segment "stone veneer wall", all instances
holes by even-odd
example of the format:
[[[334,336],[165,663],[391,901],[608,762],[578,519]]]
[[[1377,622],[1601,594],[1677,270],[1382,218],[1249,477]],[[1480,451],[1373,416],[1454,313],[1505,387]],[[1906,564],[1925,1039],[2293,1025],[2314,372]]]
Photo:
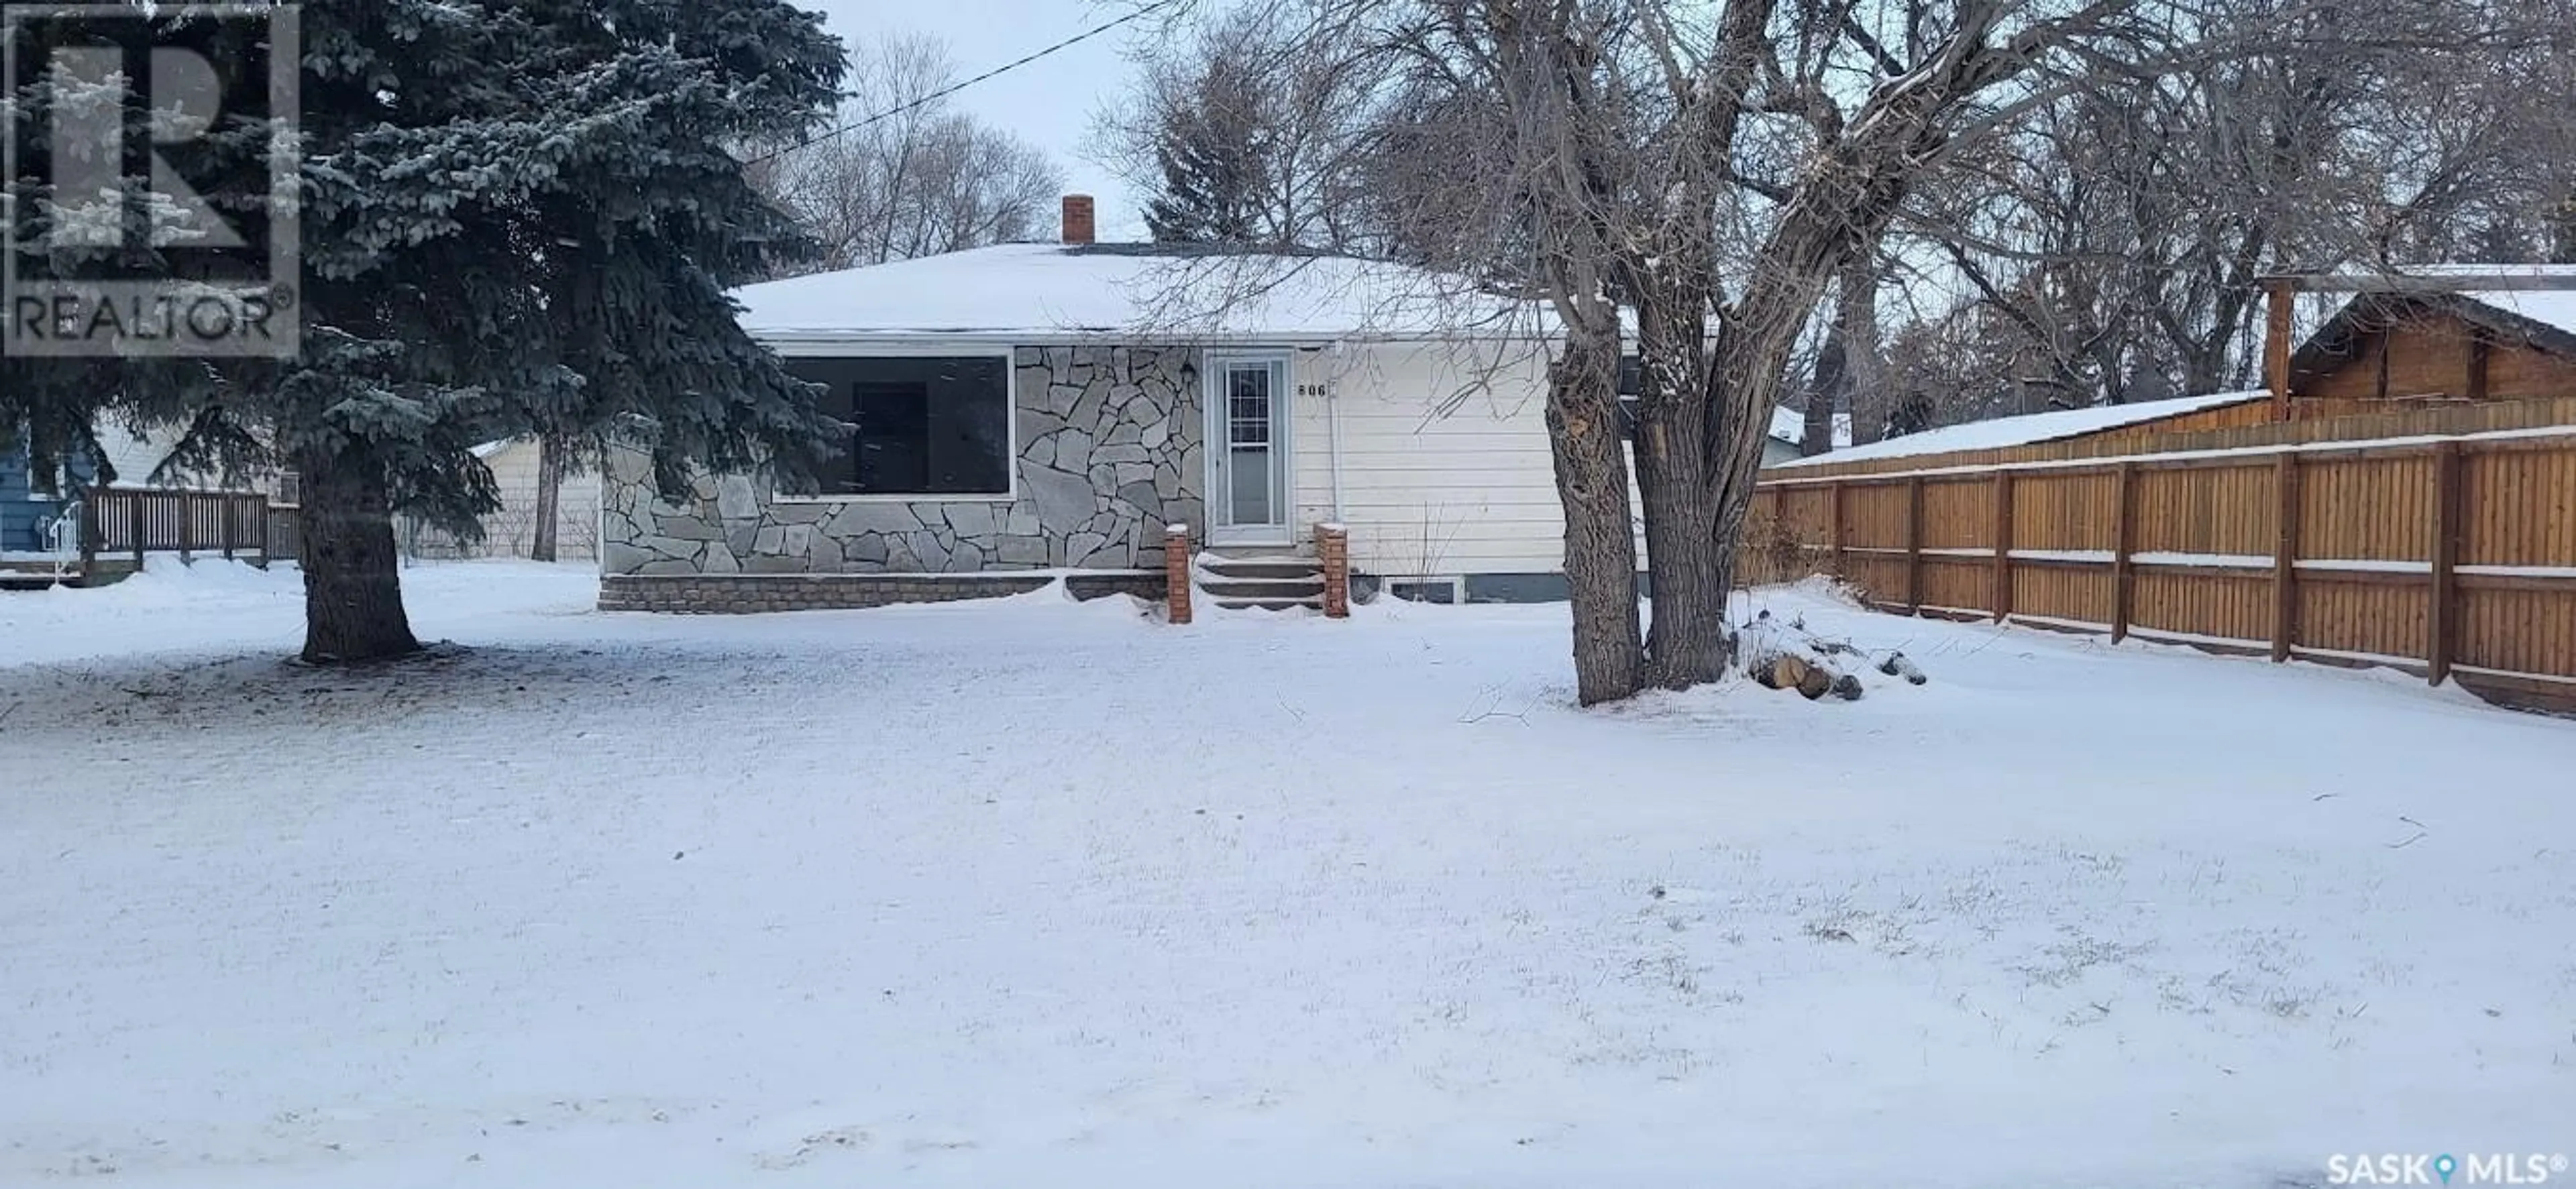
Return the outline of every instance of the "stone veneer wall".
[[[1205,467],[1197,351],[1181,347],[1059,346],[1014,351],[1015,500],[780,499],[767,476],[701,476],[683,504],[668,504],[653,490],[647,460],[632,451],[613,457],[603,487],[602,565],[607,587],[644,586],[617,579],[780,574],[958,574],[1033,568],[1159,570],[1166,523],[1201,524]]]

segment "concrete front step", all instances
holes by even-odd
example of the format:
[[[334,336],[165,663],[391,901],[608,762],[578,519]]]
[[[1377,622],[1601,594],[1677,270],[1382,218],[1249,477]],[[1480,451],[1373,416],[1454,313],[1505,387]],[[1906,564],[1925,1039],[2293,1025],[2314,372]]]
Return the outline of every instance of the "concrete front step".
[[[1199,565],[1207,574],[1228,579],[1320,579],[1320,567],[1312,561],[1301,562],[1289,559],[1273,560],[1244,560],[1204,558]]]
[[[1321,609],[1320,599],[1284,598],[1218,598],[1214,601],[1219,608],[1231,610],[1241,610],[1254,609],[1275,611],[1296,608]]]
[[[1311,560],[1313,555],[1309,546],[1299,544],[1263,545],[1226,544],[1206,546],[1200,553],[1205,557],[1222,559],[1263,560],[1293,559],[1302,558]]]
[[[1197,560],[1197,588],[1217,607],[1230,610],[1281,610],[1300,607],[1321,610],[1325,584],[1318,560],[1296,547],[1229,547],[1222,552],[1203,552]]]
[[[1325,585],[1320,577],[1309,576],[1300,578],[1269,578],[1235,579],[1203,578],[1199,583],[1200,589],[1215,598],[1288,599],[1296,600],[1321,599]]]

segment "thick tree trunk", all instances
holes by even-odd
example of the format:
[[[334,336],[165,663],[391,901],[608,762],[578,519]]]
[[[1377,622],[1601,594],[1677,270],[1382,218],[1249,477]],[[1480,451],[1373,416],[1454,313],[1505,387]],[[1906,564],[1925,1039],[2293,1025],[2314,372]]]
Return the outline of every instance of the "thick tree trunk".
[[[1802,457],[1811,457],[1826,453],[1834,447],[1832,425],[1839,398],[1846,388],[1845,345],[1839,326],[1828,330],[1817,357],[1814,380],[1803,413],[1799,452]]]
[[[1808,458],[1826,453],[1834,448],[1832,427],[1835,413],[1851,392],[1850,351],[1845,318],[1849,302],[1837,305],[1837,315],[1829,325],[1815,362],[1813,380],[1803,417],[1800,454]]]
[[[1802,429],[1801,455],[1820,455],[1845,444],[1838,441],[1834,426],[1838,416],[1846,417],[1856,426],[1865,407],[1879,405],[1885,370],[1878,357],[1877,296],[1877,254],[1873,246],[1839,277],[1835,313],[1816,363],[1814,391],[1809,398]]]
[[[558,535],[560,515],[560,495],[564,466],[564,450],[562,444],[550,435],[538,440],[539,460],[534,506],[534,521],[529,555],[532,560],[548,563],[558,561]]]
[[[1721,677],[1726,663],[1726,597],[1724,544],[1719,540],[1712,489],[1695,456],[1700,456],[1696,436],[1686,442],[1652,424],[1642,427],[1637,447],[1640,492],[1644,505],[1651,589],[1651,630],[1648,638],[1646,682],[1658,688],[1683,689]]]
[[[306,589],[307,636],[302,656],[307,663],[324,664],[383,660],[420,651],[410,628],[399,590],[398,561],[384,467],[370,449],[352,447],[337,451],[307,451],[293,459],[303,485],[299,514],[300,562]]]
[[[1707,448],[1711,407],[1704,398],[1707,362],[1701,338],[1705,298],[1668,299],[1669,317],[1640,314],[1643,390],[1635,449],[1639,491],[1643,507],[1651,600],[1645,681],[1658,688],[1683,689],[1721,677],[1726,662],[1725,585]]]
[[[1619,437],[1617,399],[1618,339],[1578,331],[1570,335],[1562,356],[1551,365],[1547,418],[1557,484],[1565,515],[1564,552],[1573,618],[1573,642],[1580,704],[1589,706],[1630,697],[1641,688],[1643,660],[1636,585],[1637,564],[1626,468]]]

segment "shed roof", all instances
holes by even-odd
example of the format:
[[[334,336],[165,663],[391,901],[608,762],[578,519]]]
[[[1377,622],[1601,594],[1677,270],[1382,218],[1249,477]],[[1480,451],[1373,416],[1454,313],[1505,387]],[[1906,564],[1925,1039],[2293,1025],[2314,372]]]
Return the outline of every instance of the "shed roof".
[[[2443,264],[2418,267],[2410,271],[2429,277],[2458,280],[2457,298],[2541,327],[2576,337],[2576,265],[2546,265]],[[2480,279],[2555,278],[2567,283],[2564,289],[2500,288],[2479,288]]]
[[[2255,390],[2184,397],[2158,401],[2062,410],[1979,421],[1885,439],[1879,442],[1778,464],[1778,469],[2021,446],[2071,438],[2213,408],[2271,399],[2268,391]]]
[[[751,333],[775,341],[847,338],[1037,338],[1124,333],[1223,341],[1525,337],[1545,329],[1541,307],[1480,292],[1461,279],[1407,266],[1342,257],[1219,248],[1122,245],[1011,244],[854,268],[744,287],[732,295],[745,307],[740,322]]]
[[[2525,342],[2543,350],[2576,358],[2576,265],[2455,264],[2409,265],[2400,275],[2457,287],[2409,288],[2391,292],[2362,292],[2345,303],[2328,321],[2300,344],[2291,360],[2294,392],[2301,377],[2314,377],[2347,361],[2357,338],[2413,311],[2448,314],[2507,340]],[[2562,282],[2567,288],[2534,288],[2534,282]]]

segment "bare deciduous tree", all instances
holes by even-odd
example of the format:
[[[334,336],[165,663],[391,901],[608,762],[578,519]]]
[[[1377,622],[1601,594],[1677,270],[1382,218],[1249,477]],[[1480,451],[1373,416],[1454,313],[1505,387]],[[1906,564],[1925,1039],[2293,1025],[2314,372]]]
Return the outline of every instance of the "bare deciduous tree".
[[[933,96],[954,80],[944,43],[927,37],[889,37],[855,48],[852,75],[858,89],[844,102],[845,122],[859,125],[761,162],[755,174],[764,191],[798,218],[823,246],[823,255],[806,267],[834,269],[1047,237],[1063,186],[1062,174],[1042,151],[1006,131],[989,127]]]
[[[2351,14],[2293,0],[2209,0],[2198,18],[2232,38],[2231,52],[2178,61],[2170,70],[2098,79],[1960,155],[1958,166],[1923,188],[1895,229],[1903,249],[1944,262],[1933,284],[2002,317],[2017,345],[1969,390],[1947,394],[1954,414],[2110,403],[2241,387],[2256,381],[2257,280],[2265,271],[2448,259],[2518,259],[2535,250],[2534,226],[2560,188],[2547,177],[2570,158],[2562,113],[2571,100],[2563,54],[2547,52],[2549,24],[2568,20],[2562,4],[2533,3],[2502,27],[2473,2],[2407,6],[2388,29],[2346,34]],[[1932,301],[1927,317],[1948,319],[1947,302]]]
[[[1371,114],[1337,124],[1376,190],[1374,238],[1394,255],[1537,299],[1554,314],[1547,422],[1563,510],[1579,698],[1588,704],[1714,679],[1728,660],[1726,599],[1772,412],[1834,279],[1878,257],[1896,227],[1950,250],[1927,210],[1981,211],[1978,172],[2018,163],[2012,142],[2024,129],[2189,76],[2276,53],[2347,62],[2369,55],[2417,54],[2425,62],[2512,35],[2565,37],[2548,24],[2466,0],[2390,0],[2363,22],[2340,21],[2334,0],[2270,0],[2259,20],[2233,20],[2207,3],[2159,0],[1734,0],[1696,6],[1656,0],[1270,0],[1258,19],[1267,30],[1289,30],[1368,85],[1349,89]],[[1633,450],[1653,596],[1651,624],[1642,632],[1627,471],[1615,400],[1619,356],[1630,343],[1642,361]],[[2251,161],[2305,150],[2303,138],[2280,147],[2231,123],[2214,131]],[[2270,262],[2278,248],[2217,241],[2223,264]],[[1994,236],[1961,219],[1952,224],[1970,262]],[[2079,195],[2084,227],[2123,201]],[[1416,161],[1400,150],[1428,143],[1443,150]],[[2132,143],[2158,133],[2111,124]],[[1902,417],[1922,421],[1920,402],[1907,399]],[[1854,283],[1854,309],[1877,288]]]

